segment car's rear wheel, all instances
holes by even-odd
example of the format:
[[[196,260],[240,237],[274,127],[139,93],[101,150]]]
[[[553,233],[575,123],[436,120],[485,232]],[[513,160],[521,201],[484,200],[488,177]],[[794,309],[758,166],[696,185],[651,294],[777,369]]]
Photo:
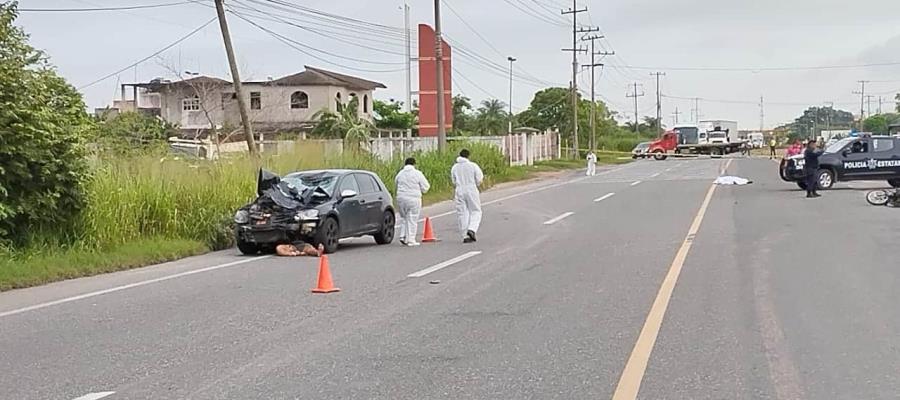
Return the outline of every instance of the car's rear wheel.
[[[824,169],[820,169],[817,174],[817,183],[819,189],[827,190],[832,188],[834,184],[834,174],[830,170]]]
[[[392,211],[389,210],[384,212],[382,220],[382,224],[379,231],[373,235],[376,242],[381,245],[385,244],[389,244],[393,241],[395,230],[395,217]]]
[[[260,251],[260,247],[256,244],[244,241],[238,237],[237,242],[237,247],[242,254],[249,255],[257,255]]]
[[[338,249],[340,236],[340,228],[337,220],[332,217],[327,217],[318,229],[314,238],[314,242],[317,247],[321,244],[324,248],[325,253],[333,253]]]
[[[891,179],[887,181],[889,185],[895,188],[900,188],[900,179]]]

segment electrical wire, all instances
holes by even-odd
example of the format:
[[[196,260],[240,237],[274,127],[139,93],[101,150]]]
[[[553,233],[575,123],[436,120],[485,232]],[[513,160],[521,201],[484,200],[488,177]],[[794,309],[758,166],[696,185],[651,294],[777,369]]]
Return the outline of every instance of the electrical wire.
[[[56,8],[52,9],[44,8],[20,8],[16,11],[25,12],[89,12],[112,11],[132,10],[158,8],[182,5],[191,4],[191,1],[182,1],[178,2],[166,3],[159,4],[139,5],[129,6],[107,7],[85,8]]]
[[[539,14],[535,14],[524,9],[519,6],[515,3],[510,0],[502,0],[511,6],[524,13],[538,20],[549,24],[554,26],[561,27],[568,27],[569,25]]]
[[[127,66],[81,86],[76,89],[81,90],[94,85],[119,74],[144,62],[168,50],[186,40],[202,30],[218,18],[214,17],[184,36],[155,52]]]
[[[709,71],[732,72],[754,72],[777,71],[797,71],[820,70],[866,68],[873,67],[896,66],[900,65],[900,62],[887,62],[883,63],[875,63],[848,65],[810,66],[790,66],[768,67],[653,67],[626,65],[627,68],[643,70],[694,71]]]

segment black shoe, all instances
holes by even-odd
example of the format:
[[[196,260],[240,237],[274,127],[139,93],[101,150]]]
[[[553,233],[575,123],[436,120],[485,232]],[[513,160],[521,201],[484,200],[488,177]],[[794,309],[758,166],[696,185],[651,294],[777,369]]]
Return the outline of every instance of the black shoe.
[[[468,237],[467,237],[463,239],[463,244],[472,243],[476,241]]]
[[[815,198],[821,197],[821,195],[815,192],[811,195]]]
[[[467,233],[467,238],[471,240],[471,242],[476,242],[477,240],[475,234],[475,232],[471,230],[468,230]]]
[[[813,198],[816,197],[812,194],[814,193],[807,193],[806,198]]]

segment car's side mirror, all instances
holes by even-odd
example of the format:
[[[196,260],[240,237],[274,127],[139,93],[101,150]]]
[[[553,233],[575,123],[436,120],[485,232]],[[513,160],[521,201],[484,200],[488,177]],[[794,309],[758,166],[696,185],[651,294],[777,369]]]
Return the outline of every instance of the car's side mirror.
[[[358,194],[356,191],[348,189],[344,189],[340,194],[341,199],[351,198],[357,196]]]

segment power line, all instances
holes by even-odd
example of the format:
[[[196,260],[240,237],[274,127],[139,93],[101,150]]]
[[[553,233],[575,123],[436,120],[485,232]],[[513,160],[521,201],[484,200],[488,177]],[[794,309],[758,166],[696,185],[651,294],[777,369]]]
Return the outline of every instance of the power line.
[[[117,75],[146,61],[168,50],[189,38],[206,27],[217,19],[214,17],[184,36],[155,52],[127,66],[79,87],[76,89],[81,90],[94,85],[107,79]]]
[[[846,69],[891,66],[899,66],[900,62],[886,62],[884,63],[877,63],[846,65],[814,66],[790,66],[768,67],[654,67],[642,66],[624,65],[623,67],[642,70],[657,70],[680,71],[711,71],[734,72],[752,72],[775,71],[794,71],[817,70]]]
[[[133,10],[140,9],[145,9],[158,8],[182,5],[191,4],[191,1],[182,1],[178,2],[166,3],[159,4],[139,5],[129,6],[107,7],[83,8],[55,8],[51,9],[45,8],[20,8],[16,11],[25,12],[88,12],[111,11]]]
[[[536,19],[554,26],[561,27],[567,27],[568,25],[562,22],[543,15],[539,13],[535,13],[521,7],[515,3],[510,0],[502,0],[511,6],[524,13]]]

